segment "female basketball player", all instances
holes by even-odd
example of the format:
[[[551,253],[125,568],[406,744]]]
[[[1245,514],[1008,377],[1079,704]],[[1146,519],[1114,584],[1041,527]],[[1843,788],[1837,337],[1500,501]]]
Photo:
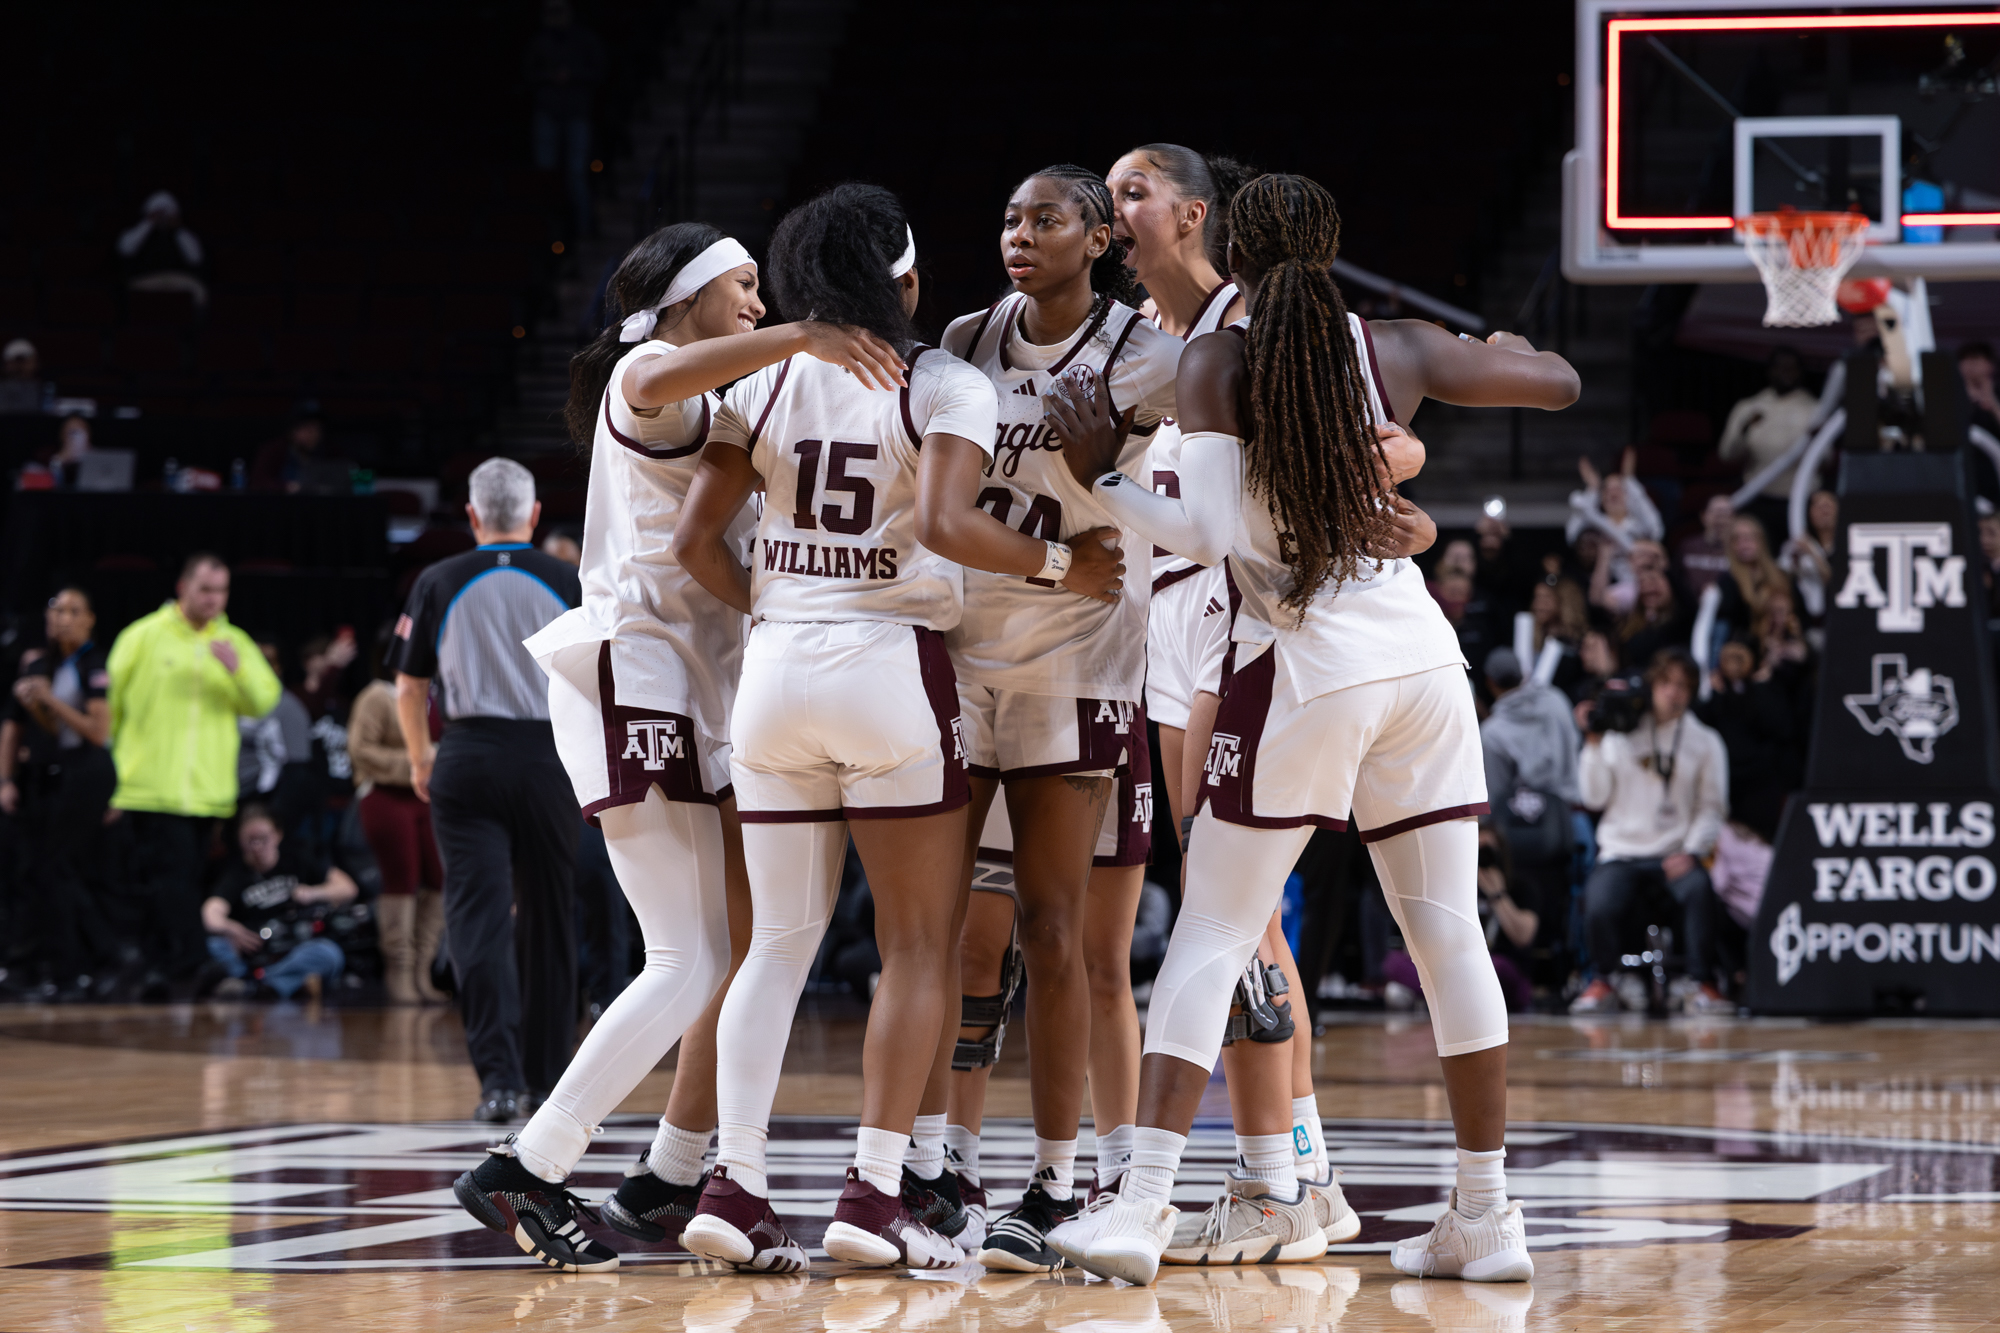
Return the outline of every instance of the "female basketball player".
[[[616,1267],[617,1255],[581,1233],[561,1183],[584,1153],[592,1131],[678,1040],[683,1042],[673,1090],[655,1141],[604,1207],[612,1226],[641,1240],[662,1241],[693,1212],[710,1129],[714,1126],[714,1030],[725,969],[749,947],[749,895],[728,771],[727,727],[743,635],[742,614],[697,586],[668,548],[717,400],[714,389],[770,363],[801,353],[850,369],[888,391],[901,384],[901,362],[893,348],[870,332],[820,323],[796,323],[753,332],[762,314],[756,265],[741,245],[706,224],[681,222],[637,244],[612,278],[612,297],[629,315],[575,355],[567,420],[574,440],[593,440],[582,570],[584,602],[528,642],[549,677],[556,741],[585,813],[602,825],[612,863],[646,940],[646,966],[599,1019],[549,1097],[522,1131],[455,1186],[466,1209],[554,1268],[583,1272]],[[731,523],[740,550],[752,520],[744,511]]]
[[[1092,1272],[1149,1282],[1172,1235],[1176,1211],[1166,1201],[1218,1045],[1218,1026],[1312,824],[1340,826],[1351,808],[1427,990],[1459,1147],[1459,1177],[1449,1208],[1426,1237],[1395,1247],[1391,1261],[1401,1272],[1489,1281],[1523,1280],[1532,1274],[1518,1207],[1504,1201],[1506,1010],[1475,913],[1476,816],[1486,810],[1475,717],[1455,636],[1410,563],[1372,561],[1368,545],[1391,511],[1378,436],[1429,396],[1469,405],[1567,406],[1579,389],[1568,363],[1505,333],[1475,345],[1413,320],[1370,326],[1348,315],[1327,270],[1338,244],[1338,215],[1326,190],[1303,177],[1271,175],[1247,184],[1230,207],[1231,267],[1251,309],[1248,333],[1208,335],[1188,350],[1179,384],[1183,498],[1162,497],[1112,471],[1117,432],[1099,408],[1085,400],[1053,407],[1069,462],[1094,481],[1109,510],[1158,543],[1202,561],[1227,553],[1244,601],[1235,629],[1234,671],[1218,714],[1204,789],[1210,801],[1192,831],[1186,900],[1151,1000],[1134,1155],[1120,1189],[1050,1235],[1051,1245]]]
[[[1109,810],[1120,770],[1149,782],[1142,701],[1148,588],[1142,580],[1108,605],[1034,579],[967,571],[964,616],[949,638],[968,735],[973,794],[965,868],[969,880],[995,789],[1004,783],[1027,986],[1027,1027],[1036,1140],[1030,1188],[1020,1206],[993,1226],[978,1257],[985,1266],[1040,1273],[1062,1265],[1042,1235],[1077,1209],[1073,1191],[1080,1104],[1094,1041],[1091,989],[1084,951],[1094,852],[1108,822],[1114,834],[1132,821],[1133,809]],[[1183,346],[1133,309],[1138,298],[1112,234],[1114,207],[1105,181],[1082,167],[1059,165],[1031,174],[1015,189],[1004,213],[999,252],[1014,291],[988,309],[953,321],[942,346],[986,374],[1000,402],[995,454],[978,501],[999,521],[1034,536],[1098,545],[1118,532],[1089,491],[1064,466],[1044,418],[1042,396],[1058,377],[1088,369],[1116,412],[1130,419],[1123,465],[1137,467],[1158,424],[1173,412],[1173,379]],[[1129,840],[1121,865],[1104,873],[1102,913],[1126,922],[1125,948],[1113,961],[1129,995],[1129,928],[1136,911],[1147,848]],[[968,914],[962,961],[996,958],[1009,943],[1008,897],[983,894]],[[949,1123],[976,1133],[984,1075],[956,1076]],[[1135,1067],[1106,1077],[1136,1094],[1137,1011],[1128,1011],[1131,1034],[1106,1046]],[[997,988],[975,976],[974,1004]]]
[[[957,686],[942,634],[960,618],[962,566],[1057,582],[1083,596],[1115,601],[1122,564],[1101,540],[1070,547],[1017,532],[977,507],[982,474],[997,418],[992,385],[963,361],[915,346],[910,321],[919,292],[913,239],[899,201],[877,186],[841,185],[786,215],[771,242],[771,278],[786,309],[871,330],[909,362],[906,387],[885,393],[841,369],[798,356],[739,381],[715,421],[673,548],[702,586],[753,618],[730,736],[755,921],[750,951],[724,1002],[718,1029],[719,1160],[682,1240],[694,1253],[746,1267],[790,1243],[769,1204],[764,1140],[785,1046],[772,1024],[788,1024],[833,906],[846,839],[851,835],[868,872],[883,963],[863,1051],[863,1106],[856,1161],[823,1242],[830,1256],[865,1264],[940,1267],[963,1262],[957,1246],[912,1216],[903,1203],[903,1159],[934,1056],[947,1049],[946,1005],[957,997],[955,954],[968,795]],[[767,491],[750,570],[730,541],[731,525],[760,480]]]

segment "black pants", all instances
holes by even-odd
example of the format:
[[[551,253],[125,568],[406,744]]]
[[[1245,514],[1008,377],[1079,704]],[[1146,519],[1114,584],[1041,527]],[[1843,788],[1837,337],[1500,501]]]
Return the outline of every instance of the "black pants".
[[[1681,925],[1680,938],[1690,977],[1710,986],[1716,982],[1716,919],[1721,910],[1706,870],[1697,862],[1691,872],[1669,882],[1660,859],[1602,861],[1592,871],[1585,885],[1586,926],[1593,967],[1600,976],[1608,977],[1620,968],[1627,929],[1646,923],[1637,920],[1641,907],[1652,913],[1652,924],[1671,924],[1677,916]]]
[[[105,882],[107,840],[103,817],[117,780],[109,755],[100,747],[85,745],[61,752],[60,760],[35,776],[31,797],[21,813],[27,861],[23,901],[34,942],[51,979],[66,985],[116,959],[116,947],[102,894]]]
[[[147,963],[171,978],[193,973],[208,956],[200,914],[212,821],[208,817],[130,810],[123,817],[131,823],[133,838],[132,886],[137,895],[140,934]]]
[[[572,788],[556,754],[548,723],[471,718],[452,722],[441,744],[430,785],[432,824],[443,868],[447,943],[472,1060],[484,1091],[503,1089],[546,1094],[558,1080],[573,1049],[577,1024],[574,857],[581,820]]]

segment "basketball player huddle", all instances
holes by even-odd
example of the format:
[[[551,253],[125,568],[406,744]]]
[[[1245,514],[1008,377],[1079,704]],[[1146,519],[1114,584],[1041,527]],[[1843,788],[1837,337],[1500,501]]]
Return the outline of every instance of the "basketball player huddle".
[[[1487,809],[1476,717],[1457,638],[1412,563],[1436,527],[1395,491],[1425,460],[1406,423],[1421,401],[1561,408],[1579,391],[1570,366],[1509,333],[1472,343],[1421,321],[1363,321],[1347,312],[1329,272],[1340,228],[1332,197],[1318,184],[1157,143],[1130,151],[1105,176],[1064,164],[1028,176],[1005,202],[999,254],[1011,293],[953,321],[936,349],[917,342],[918,246],[898,199],[876,186],[839,185],[784,217],[763,266],[711,226],[677,223],[638,243],[611,281],[621,320],[573,359],[569,426],[592,450],[580,606],[527,642],[547,672],[557,746],[645,933],[645,970],[602,1016],[532,1120],[455,1186],[467,1210],[555,1269],[592,1272],[617,1265],[564,1185],[598,1125],[678,1041],[682,1049],[659,1133],[600,1209],[610,1229],[750,1272],[797,1272],[809,1262],[773,1204],[765,1141],[788,1029],[834,907],[850,837],[873,893],[881,975],[867,1022],[857,1151],[823,1241],[829,1257],[868,1266],[1086,1272],[1146,1284],[1164,1263],[1249,1264],[1311,1261],[1360,1231],[1324,1145],[1310,1077],[1310,1026],[1285,997],[1298,973],[1274,920],[1284,883],[1314,827],[1358,829],[1425,986],[1458,1143],[1457,1188],[1430,1233],[1393,1249],[1401,1272],[1484,1281],[1524,1281],[1533,1269],[1503,1175],[1507,1014],[1476,913],[1477,817]],[[986,1079],[1022,988],[1036,1157],[1020,1204],[990,1217],[978,1148]],[[1141,1037],[1128,961],[1150,836],[1185,840],[1185,892]],[[1180,1156],[1218,1053],[1228,1077],[1239,1159],[1212,1208],[1182,1214],[1169,1203]],[[1086,1081],[1095,1131],[1094,1174],[1076,1161]],[[1151,828],[1154,763],[1173,799],[1164,834]],[[794,322],[759,328],[765,286]]]

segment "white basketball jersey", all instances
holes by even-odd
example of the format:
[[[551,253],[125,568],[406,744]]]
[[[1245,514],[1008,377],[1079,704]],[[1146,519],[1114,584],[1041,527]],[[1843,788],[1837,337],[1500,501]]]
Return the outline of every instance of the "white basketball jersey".
[[[673,557],[670,544],[710,426],[721,405],[715,394],[704,394],[640,413],[625,400],[622,389],[626,369],[641,357],[675,354],[675,346],[657,339],[636,345],[618,361],[596,419],[580,572],[583,602],[534,638],[538,657],[581,642],[608,640],[616,701],[622,705],[690,716],[715,741],[726,740],[745,627],[744,617],[698,585]],[[728,531],[732,550],[745,551],[755,520],[747,505]],[[597,697],[597,681],[585,692]]]
[[[1133,427],[1117,466],[1140,467],[1151,438],[1174,407],[1174,381],[1183,344],[1123,304],[1108,300],[1069,338],[1053,346],[1030,345],[1021,334],[1021,317],[1029,298],[1014,293],[985,312],[955,320],[944,336],[944,349],[962,357],[991,380],[999,402],[995,448],[979,503],[1002,522],[1036,538],[1067,541],[1086,529],[1118,523],[1073,476],[1063,460],[1060,440],[1045,421],[1042,398],[1057,376],[1073,366],[1090,365],[1109,388],[1114,411],[1135,410]],[[1143,696],[1146,613],[1150,582],[1129,573],[1117,604],[1106,605],[1037,579],[966,570],[964,617],[949,641],[959,678],[985,686],[1053,696],[1139,702]],[[1150,547],[1127,529],[1121,539],[1129,567],[1144,568],[1134,554]]]
[[[917,469],[923,436],[937,432],[963,436],[990,450],[995,418],[993,387],[971,367],[934,349],[922,349],[911,356],[907,388],[897,391],[867,388],[848,371],[803,354],[753,373],[733,386],[710,431],[711,439],[744,447],[765,484],[765,498],[752,557],[753,618],[783,621],[893,621],[945,631],[958,622],[962,599],[961,567],[922,547],[916,536]]]
[[[1243,598],[1232,636],[1237,643],[1276,644],[1304,698],[1310,699],[1334,690],[1465,662],[1455,632],[1426,588],[1423,576],[1411,560],[1360,561],[1359,576],[1334,591],[1330,580],[1309,603],[1303,621],[1282,600],[1293,584],[1268,504],[1245,488],[1241,503],[1241,525],[1228,562]],[[1371,337],[1364,320],[1349,313],[1349,332],[1361,364],[1372,419],[1379,423],[1394,422],[1374,361]],[[1244,445],[1246,456],[1258,446],[1252,439]]]
[[[1156,492],[1177,498],[1180,494],[1178,472],[1181,432],[1176,422],[1170,418],[1163,422],[1154,438],[1146,459],[1152,470],[1151,486]],[[1226,279],[1209,292],[1185,336],[1185,342],[1192,343],[1194,339],[1222,328],[1224,317],[1240,293],[1235,283]],[[1152,546],[1151,577],[1156,589],[1166,575],[1197,568],[1195,562],[1156,546]]]

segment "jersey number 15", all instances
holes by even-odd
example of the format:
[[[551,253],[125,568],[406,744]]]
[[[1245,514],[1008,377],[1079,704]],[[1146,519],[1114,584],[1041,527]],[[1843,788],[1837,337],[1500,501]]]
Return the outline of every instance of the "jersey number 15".
[[[872,527],[875,496],[874,484],[866,477],[850,477],[845,469],[851,460],[874,460],[879,454],[878,444],[832,441],[829,448],[819,439],[798,440],[792,451],[800,457],[793,523],[798,530],[811,531],[824,527],[827,531],[848,535],[862,534]],[[839,504],[827,503],[814,514],[815,491],[821,488],[819,473],[824,449],[826,474],[822,488],[829,494],[844,492],[851,496],[851,513],[843,513]]]

